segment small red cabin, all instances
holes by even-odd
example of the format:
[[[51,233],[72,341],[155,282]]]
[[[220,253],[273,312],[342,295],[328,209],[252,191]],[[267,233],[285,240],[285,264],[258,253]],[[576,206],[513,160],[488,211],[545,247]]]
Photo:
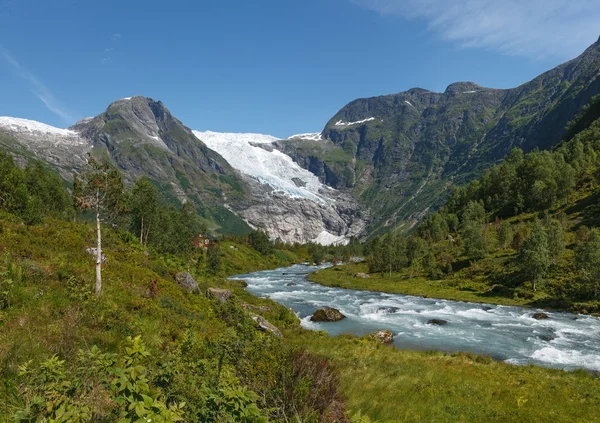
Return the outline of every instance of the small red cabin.
[[[213,236],[209,234],[199,234],[194,238],[193,243],[196,248],[201,248],[208,249],[209,246],[215,246],[217,243],[217,239]]]

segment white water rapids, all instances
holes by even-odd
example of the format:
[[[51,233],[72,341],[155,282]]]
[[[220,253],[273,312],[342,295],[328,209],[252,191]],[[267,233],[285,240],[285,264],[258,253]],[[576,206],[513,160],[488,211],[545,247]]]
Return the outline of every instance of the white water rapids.
[[[292,309],[301,320],[303,326],[309,329],[326,331],[332,335],[351,333],[361,336],[379,329],[390,329],[395,335],[394,345],[401,349],[438,350],[449,352],[463,351],[486,355],[511,363],[523,365],[530,363],[569,370],[579,368],[600,371],[600,318],[561,312],[544,311],[550,318],[545,320],[534,320],[531,315],[540,310],[519,307],[479,304],[392,294],[327,287],[307,281],[306,275],[328,265],[313,267],[301,265],[295,265],[291,267],[234,276],[230,279],[244,279],[248,284],[248,291],[257,296],[270,298]],[[309,320],[315,310],[325,305],[339,309],[347,318],[337,322],[314,323]],[[427,324],[430,319],[442,319],[449,322],[443,326]]]

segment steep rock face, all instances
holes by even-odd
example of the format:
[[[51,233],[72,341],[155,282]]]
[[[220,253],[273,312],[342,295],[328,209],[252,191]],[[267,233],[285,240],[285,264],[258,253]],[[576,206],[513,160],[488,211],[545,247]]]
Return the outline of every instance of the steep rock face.
[[[556,68],[515,89],[503,90],[485,88],[471,82],[461,82],[450,85],[443,94],[417,88],[397,94],[356,100],[343,107],[326,125],[318,140],[302,136],[279,142],[278,146],[299,164],[332,186],[350,192],[363,204],[369,206],[373,217],[368,226],[369,234],[384,231],[397,221],[408,229],[431,208],[441,204],[453,184],[462,184],[479,175],[483,169],[503,158],[513,147],[520,147],[527,151],[536,147],[548,148],[560,141],[566,125],[592,97],[600,92],[600,43],[595,43],[579,57]]]
[[[90,141],[96,150],[107,153],[115,164],[121,169],[130,180],[145,176],[171,190],[182,200],[187,198],[198,199],[200,203],[213,204],[222,202],[223,194],[233,196],[242,194],[242,190],[236,183],[240,183],[236,173],[222,157],[208,148],[161,103],[145,97],[139,96],[120,100],[111,104],[105,112],[92,119],[87,119],[74,125],[71,129]],[[226,174],[232,183],[222,182],[229,180],[220,177]]]

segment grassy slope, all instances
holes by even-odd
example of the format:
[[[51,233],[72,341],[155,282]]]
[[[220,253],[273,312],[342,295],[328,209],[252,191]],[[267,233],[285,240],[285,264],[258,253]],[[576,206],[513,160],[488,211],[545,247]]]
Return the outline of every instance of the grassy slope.
[[[594,227],[599,226],[597,210],[599,187],[595,184],[583,191],[576,193],[570,203],[551,210],[549,216],[556,218],[564,216],[566,226],[565,233],[566,249],[558,261],[557,265],[551,266],[545,282],[550,290],[545,287],[535,292],[530,290],[530,283],[523,284],[516,261],[518,252],[510,248],[504,250],[494,249],[483,259],[479,261],[470,260],[464,256],[460,245],[449,246],[446,240],[435,245],[458,258],[453,264],[454,272],[439,279],[433,280],[429,278],[419,269],[405,269],[401,272],[369,274],[370,279],[354,278],[357,272],[368,273],[367,263],[350,264],[322,270],[309,275],[309,280],[324,285],[344,288],[385,292],[472,302],[566,310],[586,314],[596,314],[600,312],[600,302],[595,300],[583,300],[579,301],[551,294],[553,290],[559,292],[560,288],[567,286],[577,278],[574,267],[575,232],[583,225]],[[533,212],[508,219],[514,230],[520,224],[530,222],[537,216]],[[504,285],[509,289],[497,292],[489,292],[495,284]]]
[[[0,361],[3,375],[10,392],[17,382],[15,376],[16,366],[30,359],[41,359],[57,353],[64,358],[72,357],[79,348],[97,345],[106,351],[118,351],[127,336],[141,333],[153,354],[158,357],[190,329],[203,339],[216,339],[228,330],[204,296],[186,294],[174,282],[175,273],[186,268],[178,259],[144,253],[135,242],[124,242],[112,231],[105,232],[106,252],[109,261],[104,271],[105,284],[102,299],[81,301],[93,280],[93,260],[84,250],[93,243],[94,230],[88,225],[51,221],[44,225],[29,227],[0,218],[2,225],[0,240],[0,271],[14,280],[10,306],[0,312]],[[600,404],[600,382],[585,372],[570,373],[534,367],[517,367],[494,362],[484,357],[401,351],[355,337],[331,337],[299,328],[297,320],[284,307],[265,299],[259,299],[220,277],[201,276],[200,284],[226,287],[234,291],[234,301],[267,306],[271,309],[260,313],[284,331],[286,343],[306,348],[331,359],[338,368],[341,391],[346,395],[351,410],[384,421],[516,421],[593,422]],[[297,258],[287,252],[284,258],[264,259],[247,246],[223,243],[220,248],[224,264],[223,275],[289,264]],[[158,292],[154,299],[149,294],[149,283],[157,280]],[[12,396],[8,403],[18,403],[19,398]]]
[[[600,422],[597,412],[600,403],[600,381],[595,377],[582,371],[572,373],[532,366],[522,367],[495,362],[488,358],[466,354],[449,354],[403,351],[377,344],[373,341],[347,336],[333,338],[308,334],[294,340],[299,345],[307,345],[310,351],[329,357],[338,369],[342,392],[347,395],[349,409],[360,410],[371,418],[387,422],[569,422]]]

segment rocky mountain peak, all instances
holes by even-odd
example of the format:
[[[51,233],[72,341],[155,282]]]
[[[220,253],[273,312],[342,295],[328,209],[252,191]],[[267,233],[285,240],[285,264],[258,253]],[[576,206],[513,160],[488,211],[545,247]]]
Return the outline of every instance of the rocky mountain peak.
[[[473,82],[457,82],[449,85],[446,90],[444,94],[465,93],[471,93],[479,91],[485,89],[477,84]]]

